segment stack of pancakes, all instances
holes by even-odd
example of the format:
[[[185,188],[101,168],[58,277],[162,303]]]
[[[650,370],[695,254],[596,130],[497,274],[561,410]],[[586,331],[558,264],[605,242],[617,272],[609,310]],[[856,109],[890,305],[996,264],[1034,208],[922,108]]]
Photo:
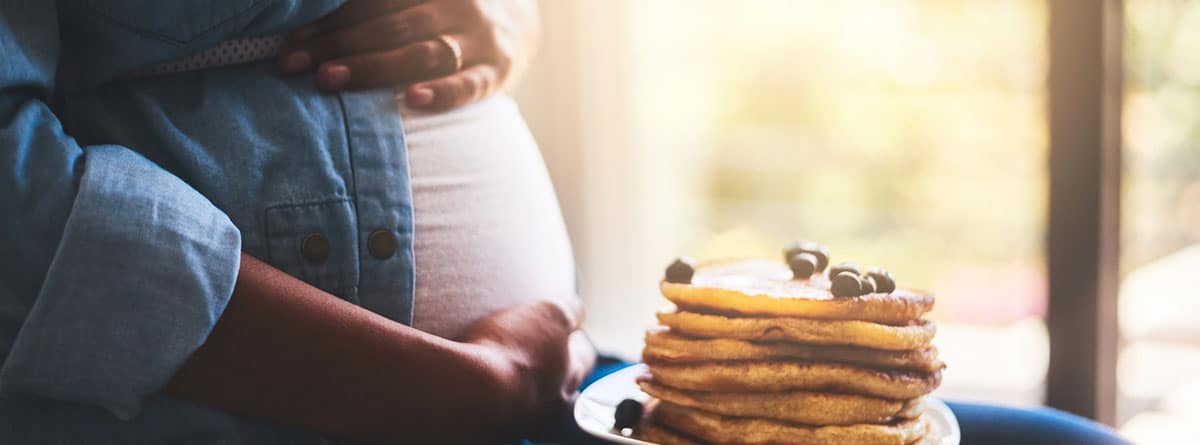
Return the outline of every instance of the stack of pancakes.
[[[696,267],[691,283],[662,282],[661,291],[679,310],[657,314],[661,325],[647,333],[643,358],[651,372],[638,383],[654,400],[636,435],[647,441],[665,444],[715,443],[720,444],[889,444],[904,445],[934,443],[922,399],[939,385],[943,366],[930,342],[935,332],[934,324],[921,318],[933,305],[932,297],[903,290],[844,298],[832,297],[828,278],[822,275],[796,280],[786,265],[765,260],[738,260],[706,263]]]

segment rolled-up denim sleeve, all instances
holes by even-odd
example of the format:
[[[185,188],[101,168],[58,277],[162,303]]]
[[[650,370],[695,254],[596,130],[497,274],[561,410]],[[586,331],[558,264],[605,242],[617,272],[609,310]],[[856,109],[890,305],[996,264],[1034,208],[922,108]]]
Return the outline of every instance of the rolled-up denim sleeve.
[[[30,301],[0,371],[0,389],[102,406],[121,418],[135,417],[144,398],[161,390],[173,374],[206,339],[231,296],[240,260],[240,233],[224,213],[184,181],[128,148],[114,145],[81,146],[65,132],[47,101],[52,97],[58,49],[55,1],[0,0],[0,133],[0,241],[10,249],[0,254],[0,297]]]

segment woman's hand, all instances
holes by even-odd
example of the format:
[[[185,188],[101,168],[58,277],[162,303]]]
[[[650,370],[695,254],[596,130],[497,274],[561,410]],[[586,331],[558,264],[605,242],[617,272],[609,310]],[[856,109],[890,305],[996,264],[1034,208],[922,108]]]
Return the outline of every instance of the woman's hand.
[[[171,379],[164,390],[169,395],[243,415],[259,417],[353,441],[395,443],[495,443],[497,438],[528,433],[531,425],[560,403],[589,365],[591,357],[581,354],[569,338],[579,320],[575,308],[563,309],[545,302],[503,311],[478,323],[470,332],[471,343],[447,340],[403,325],[333,296],[243,253],[234,293],[210,335]]]
[[[558,414],[569,408],[581,383],[594,366],[596,353],[587,337],[577,328],[582,316],[581,307],[572,299],[571,308],[556,303],[540,302],[514,307],[494,314],[474,324],[461,341],[487,348],[499,356],[499,361],[508,364],[511,371],[508,380],[518,396],[515,402],[518,411],[533,414],[528,423],[516,426],[515,433],[523,436],[537,432],[539,419],[560,419]]]
[[[284,72],[295,73],[317,67],[317,85],[325,90],[366,89],[406,84],[405,99],[409,107],[433,110],[446,110],[478,100],[507,87],[518,77],[532,57],[540,31],[535,0],[353,0],[315,22],[298,29],[290,36],[290,44],[279,59]],[[461,59],[457,60],[451,45],[439,40],[439,36],[446,36],[460,47]]]

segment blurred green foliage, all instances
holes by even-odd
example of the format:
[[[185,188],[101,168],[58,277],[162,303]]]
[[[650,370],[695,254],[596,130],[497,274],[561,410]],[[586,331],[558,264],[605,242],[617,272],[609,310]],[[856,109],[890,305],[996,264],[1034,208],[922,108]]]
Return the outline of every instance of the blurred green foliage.
[[[1200,237],[1200,1],[1167,1],[1131,0],[1126,3],[1124,143],[1123,159],[1124,179],[1122,269],[1127,272],[1197,241]]]

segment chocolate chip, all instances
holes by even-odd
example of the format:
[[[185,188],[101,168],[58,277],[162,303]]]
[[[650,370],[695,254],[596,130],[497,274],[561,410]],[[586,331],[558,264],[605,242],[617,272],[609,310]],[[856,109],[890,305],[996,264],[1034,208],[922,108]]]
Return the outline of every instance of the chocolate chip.
[[[883,293],[890,293],[896,290],[896,285],[893,278],[889,272],[881,268],[873,268],[867,271],[867,275],[874,279],[876,286],[876,292]]]
[[[858,264],[851,262],[841,262],[831,268],[828,275],[831,280],[839,274],[843,272],[849,272],[857,276],[862,274],[860,267]]]
[[[614,415],[614,429],[619,431],[626,428],[634,428],[641,420],[644,408],[641,402],[631,399],[624,399],[617,405]]]
[[[830,253],[829,249],[815,242],[797,242],[788,243],[784,249],[784,255],[785,261],[789,261],[796,253],[808,253],[813,255],[817,259],[816,266],[816,271],[819,272],[825,270],[829,263]]]
[[[673,283],[690,284],[694,275],[695,268],[694,264],[694,260],[688,257],[680,257],[668,266],[665,273],[665,281]]]
[[[831,293],[836,297],[856,297],[862,294],[862,284],[859,276],[851,272],[841,272],[832,278],[831,283]]]
[[[870,294],[876,292],[876,283],[872,277],[868,275],[863,275],[859,278],[862,284],[862,294]]]
[[[810,253],[804,252],[800,252],[789,257],[788,264],[793,273],[794,279],[807,279],[815,273],[818,261],[817,257]]]

